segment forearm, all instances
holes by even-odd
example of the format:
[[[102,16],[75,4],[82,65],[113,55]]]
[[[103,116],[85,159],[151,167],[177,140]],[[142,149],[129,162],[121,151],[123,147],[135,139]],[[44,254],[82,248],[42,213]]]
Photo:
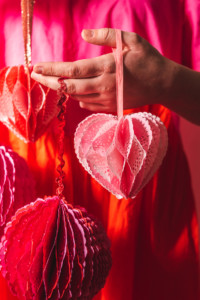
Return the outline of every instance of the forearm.
[[[174,111],[191,122],[200,125],[200,73],[178,64],[169,60],[168,59],[168,63],[166,75],[166,85],[164,88],[165,94],[160,103]]]

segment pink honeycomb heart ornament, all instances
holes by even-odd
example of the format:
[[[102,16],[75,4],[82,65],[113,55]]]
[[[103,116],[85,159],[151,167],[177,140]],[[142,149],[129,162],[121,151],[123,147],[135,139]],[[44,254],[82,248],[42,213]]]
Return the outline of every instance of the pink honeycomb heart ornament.
[[[116,64],[117,109],[118,118],[112,115],[102,114],[94,114],[85,119],[79,124],[75,133],[74,143],[75,147],[75,151],[78,158],[83,167],[104,187],[118,198],[134,198],[137,194],[152,177],[160,165],[166,153],[168,141],[166,128],[159,118],[149,113],[144,112],[123,116],[123,61],[121,31],[116,29],[116,40],[117,48],[114,53]]]
[[[56,116],[58,112],[57,104],[58,100],[57,92],[43,86],[30,77],[31,68],[21,66],[7,67],[1,70],[0,71],[0,121],[6,125],[11,130],[20,138],[26,142],[35,142],[45,131],[51,122]]]
[[[56,196],[43,199],[38,199],[34,202],[19,209],[7,225],[0,247],[0,256],[1,270],[7,281],[14,295],[18,296],[19,299],[35,300],[60,299],[91,299],[103,286],[111,266],[110,245],[109,241],[101,225],[82,208],[74,208]]]
[[[149,113],[138,113],[125,116],[119,120],[114,115],[96,114],[90,116],[81,122],[77,128],[75,135],[75,152],[80,162],[83,166],[97,181],[118,198],[133,198],[151,178],[160,165],[167,150],[167,133],[165,127],[159,118]]]
[[[17,210],[19,208],[31,202],[35,199],[35,195],[34,182],[27,165],[24,159],[10,149],[6,149],[4,146],[0,146],[0,236],[2,236],[4,228],[7,222],[10,221],[11,217]]]

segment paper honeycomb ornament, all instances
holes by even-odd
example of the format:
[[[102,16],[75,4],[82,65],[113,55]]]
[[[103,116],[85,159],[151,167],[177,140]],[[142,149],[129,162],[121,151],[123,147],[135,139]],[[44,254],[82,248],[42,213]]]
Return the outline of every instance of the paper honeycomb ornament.
[[[47,300],[90,299],[104,286],[107,277],[112,264],[110,248],[110,244],[102,225],[93,217],[88,214],[84,208],[75,208],[66,202],[63,193],[64,189],[63,180],[64,174],[63,170],[64,162],[63,158],[64,148],[64,134],[66,101],[66,97],[63,93],[59,102],[60,110],[58,117],[60,121],[60,134],[58,142],[59,156],[60,163],[58,167],[59,175],[57,179],[57,195],[43,199],[39,199],[19,209],[5,227],[5,232],[1,240],[0,247],[0,269],[14,295],[23,300]]]
[[[30,75],[32,68],[19,65],[20,66],[7,67],[1,70],[0,71],[0,121],[4,124],[20,138],[25,142],[34,142],[46,131],[51,122],[56,116],[58,112],[57,106],[58,98],[56,91],[54,91],[40,84],[31,78]]]
[[[149,113],[136,113],[125,116],[119,120],[114,115],[98,114],[90,116],[79,124],[75,136],[75,151],[80,162],[87,171],[102,185],[108,190],[119,198],[134,198],[138,193],[151,178],[160,165],[166,152],[167,146],[167,133],[165,127],[159,118]]]
[[[0,237],[2,236],[4,228],[7,222],[10,221],[11,217],[17,210],[19,208],[31,202],[35,199],[35,193],[34,182],[28,167],[24,159],[20,157],[17,153],[3,146],[0,146]]]
[[[34,142],[45,132],[50,125],[52,120],[56,117],[58,111],[57,107],[58,97],[56,92],[40,84],[31,78],[30,75],[32,70],[31,61],[31,43],[32,25],[33,7],[34,1],[25,0],[21,0],[23,33],[25,54],[25,65],[21,65],[9,67],[0,70],[0,121],[4,124],[20,138],[25,142]]]
[[[103,286],[111,266],[110,245],[109,241],[101,225],[82,208],[74,208],[56,196],[43,199],[38,199],[34,202],[18,210],[11,222],[7,225],[5,233],[0,246],[0,260],[2,268],[2,273],[8,281],[12,291],[20,299],[42,300],[49,299],[91,299]]]
[[[117,107],[118,117],[112,115],[104,114],[94,114],[86,118],[79,124],[75,133],[74,143],[75,147],[75,151],[80,163],[99,183],[118,198],[134,198],[137,194],[151,178],[161,164],[167,150],[168,140],[167,131],[164,125],[159,118],[149,113],[143,112],[123,116],[123,60],[121,30],[116,30],[116,38],[117,48],[115,52],[116,68],[117,102]]]

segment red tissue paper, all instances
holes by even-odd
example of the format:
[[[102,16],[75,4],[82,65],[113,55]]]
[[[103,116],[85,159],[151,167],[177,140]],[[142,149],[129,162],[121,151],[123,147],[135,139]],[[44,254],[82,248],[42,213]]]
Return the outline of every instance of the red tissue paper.
[[[18,210],[6,227],[5,234],[1,240],[0,251],[0,261],[2,274],[6,278],[13,293],[18,296],[20,300],[27,299],[33,300],[58,299],[91,299],[103,286],[111,266],[110,244],[104,230],[101,225],[82,208],[74,208],[56,196],[43,199],[38,199],[34,202]]]
[[[40,84],[31,78],[30,74],[33,67],[27,68],[22,65],[9,67],[0,70],[0,121],[6,125],[11,130],[20,138],[26,142],[34,142],[43,134],[51,122],[56,116],[58,112],[57,104],[58,100],[57,92],[50,89]]]
[[[30,173],[27,165],[24,159],[10,149],[5,148],[4,146],[0,146],[0,237],[2,236],[5,225],[10,220],[12,215],[17,211],[17,209],[35,200],[34,182]]]
[[[167,131],[164,125],[158,117],[149,113],[142,112],[124,116],[119,119],[115,116],[106,114],[94,114],[86,118],[79,124],[75,133],[75,152],[80,162],[87,171],[103,186],[118,198],[134,198],[137,194],[151,178],[160,166],[167,150],[168,140]]]

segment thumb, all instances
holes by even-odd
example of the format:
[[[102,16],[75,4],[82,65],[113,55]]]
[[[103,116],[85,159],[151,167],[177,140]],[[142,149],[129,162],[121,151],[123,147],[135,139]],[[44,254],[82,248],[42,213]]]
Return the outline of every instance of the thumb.
[[[103,28],[101,29],[84,29],[81,34],[83,39],[87,42],[92,44],[99,45],[105,45],[111,47],[116,47],[116,36],[115,29],[107,28]],[[122,41],[124,46],[131,46],[138,36],[136,33],[134,33],[122,31]]]

